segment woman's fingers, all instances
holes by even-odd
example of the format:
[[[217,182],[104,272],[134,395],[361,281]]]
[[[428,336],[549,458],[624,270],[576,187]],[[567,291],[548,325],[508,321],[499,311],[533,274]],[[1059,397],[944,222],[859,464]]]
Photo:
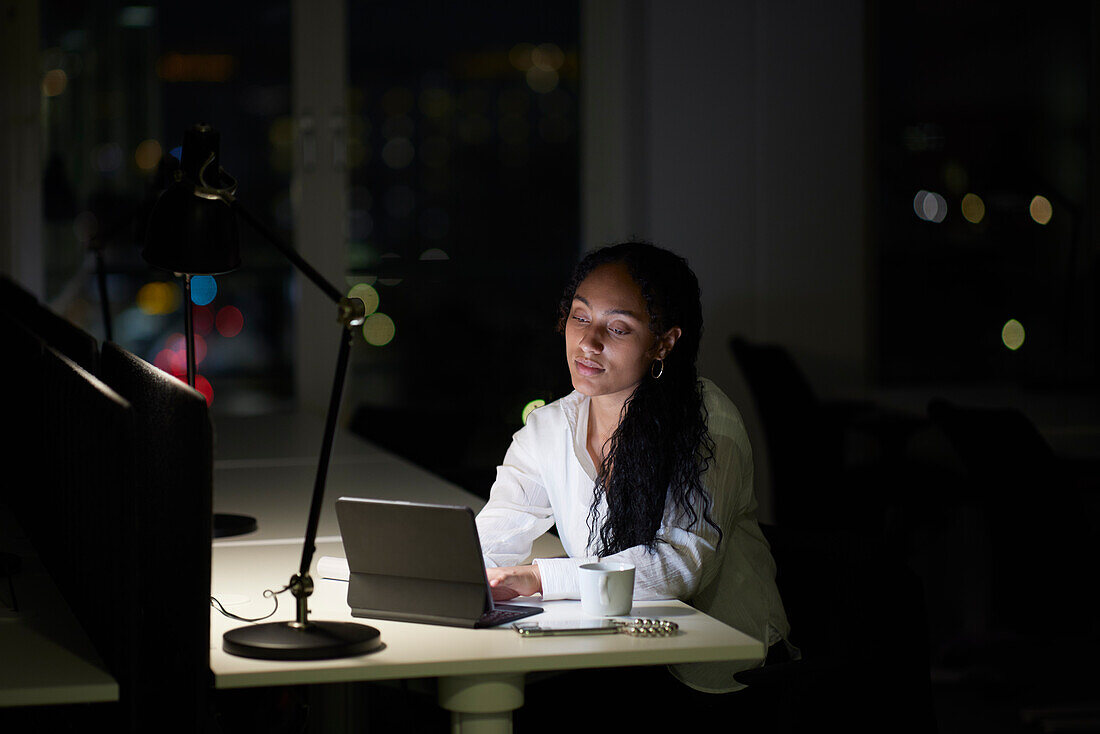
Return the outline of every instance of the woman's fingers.
[[[529,596],[542,590],[537,573],[532,566],[493,568],[486,569],[492,595],[495,600],[505,600],[520,596]]]

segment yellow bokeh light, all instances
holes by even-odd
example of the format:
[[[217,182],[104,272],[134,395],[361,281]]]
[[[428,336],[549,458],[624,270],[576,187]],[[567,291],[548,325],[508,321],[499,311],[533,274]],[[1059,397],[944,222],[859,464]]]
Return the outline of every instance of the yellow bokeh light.
[[[963,197],[961,205],[961,210],[964,217],[967,221],[977,224],[984,218],[985,210],[985,205],[982,199],[977,195],[972,193],[968,193]]]
[[[1051,202],[1045,197],[1041,195],[1036,195],[1031,201],[1029,208],[1030,214],[1034,221],[1042,225],[1046,224],[1051,220],[1053,211]]]
[[[148,139],[141,142],[137,147],[135,154],[135,161],[140,169],[146,171],[150,171],[156,168],[160,161],[162,156],[162,149],[160,143],[153,139]]]
[[[536,409],[545,405],[545,400],[541,399],[536,399],[527,403],[524,407],[522,413],[522,421],[525,425],[530,414],[530,413]]]
[[[364,337],[367,342],[374,346],[383,346],[389,343],[394,338],[396,329],[393,320],[385,314],[376,312],[367,318],[364,323],[362,328]]]
[[[1002,327],[1002,341],[1007,348],[1014,351],[1019,349],[1024,342],[1025,336],[1025,331],[1021,323],[1015,319],[1011,319]]]
[[[380,297],[376,290],[372,285],[365,283],[358,283],[350,289],[346,296],[349,298],[357,298],[363,301],[365,308],[365,315],[369,316],[377,310],[380,301]]]
[[[137,306],[143,312],[150,315],[162,315],[172,313],[178,309],[182,299],[179,287],[175,283],[158,281],[148,283],[140,288],[136,297]]]
[[[532,65],[532,54],[535,49],[534,45],[529,43],[518,43],[509,51],[509,60],[513,67],[520,71],[526,72]]]
[[[559,77],[556,71],[542,69],[536,66],[532,66],[526,73],[526,80],[529,87],[534,91],[541,94],[546,94],[555,89],[558,85]]]
[[[564,62],[564,54],[560,48],[552,43],[543,43],[531,51],[530,56],[531,64],[545,71],[556,71],[561,68]]]
[[[453,111],[454,101],[451,95],[447,90],[440,88],[429,88],[421,92],[419,100],[419,105],[422,112],[429,117],[436,118],[441,118],[450,114]]]
[[[62,69],[56,68],[47,71],[43,78],[42,85],[42,91],[45,96],[50,97],[57,96],[63,93],[67,86],[67,73]]]

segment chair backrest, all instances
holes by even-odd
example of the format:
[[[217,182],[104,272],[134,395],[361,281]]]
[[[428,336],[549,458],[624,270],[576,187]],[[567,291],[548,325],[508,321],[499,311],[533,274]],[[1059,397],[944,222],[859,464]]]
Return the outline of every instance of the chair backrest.
[[[113,675],[121,678],[129,655],[128,630],[132,626],[136,591],[129,583],[131,558],[126,545],[130,513],[125,490],[131,485],[132,413],[128,403],[94,376],[49,346],[42,352],[42,444],[38,483],[23,490],[35,494],[21,503],[23,510],[19,518],[44,565]]]
[[[1055,468],[1054,452],[1033,423],[1021,411],[1010,408],[993,408],[961,406],[939,398],[928,403],[928,416],[943,432],[972,477],[999,487],[998,492],[1030,482],[1043,475],[1050,477]]]
[[[827,494],[826,488],[840,470],[838,446],[829,426],[824,424],[820,403],[807,380],[786,349],[778,345],[754,344],[736,335],[730,341],[730,347],[750,389],[763,432],[766,445],[776,517],[780,523],[803,524],[802,519],[813,521],[821,494]]]
[[[203,395],[112,343],[104,344],[101,378],[94,376],[12,320],[0,318],[16,349],[9,360],[28,383],[26,390],[12,390],[13,397],[30,396],[19,401],[15,419],[22,425],[34,426],[18,464],[33,480],[6,487],[12,506],[46,568],[120,687],[119,728],[127,732],[160,729],[169,718],[179,730],[203,731],[209,712],[209,595],[211,575],[212,427]]]
[[[139,593],[134,605],[138,616],[130,635],[135,642],[121,693],[126,710],[137,730],[153,728],[167,710],[184,729],[198,730],[206,713],[209,690],[209,599],[211,575],[212,501],[212,427],[205,398],[197,391],[112,342],[104,342],[101,358],[101,378],[131,404],[134,425],[132,482],[125,498],[129,509],[128,545],[134,560],[127,580]]]
[[[93,375],[98,373],[98,343],[94,336],[41,303],[28,291],[14,281],[4,277],[0,279],[0,312],[21,323],[50,346],[76,363]]]
[[[958,486],[957,505],[968,505],[980,531],[970,535],[984,538],[988,569],[985,580],[990,586],[989,614],[984,622],[1000,634],[1010,628],[1015,634],[1040,635],[1057,628],[1079,629],[1093,624],[1099,610],[1089,593],[1096,551],[1095,514],[1088,506],[1084,494],[1070,482],[1065,467],[1032,421],[1022,412],[1014,408],[962,406],[939,398],[928,403],[929,418],[943,432],[967,472]],[[1037,579],[1043,593],[1019,594],[1020,579]]]

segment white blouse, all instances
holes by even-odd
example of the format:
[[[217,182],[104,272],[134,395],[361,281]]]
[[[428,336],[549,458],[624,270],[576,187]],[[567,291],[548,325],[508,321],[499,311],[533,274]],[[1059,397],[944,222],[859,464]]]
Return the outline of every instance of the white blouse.
[[[708,429],[715,444],[714,461],[702,480],[713,501],[710,516],[723,530],[720,550],[717,531],[703,520],[701,503],[696,504],[698,519],[691,525],[668,501],[654,553],[639,545],[599,560],[626,562],[635,565],[635,599],[677,598],[769,645],[789,636],[789,627],[775,581],[775,563],[755,517],[752,452],[740,413],[726,395],[709,380],[703,380]],[[579,599],[578,565],[598,560],[589,544],[588,520],[597,472],[586,447],[590,398],[577,392],[531,412],[525,426],[515,433],[485,505],[476,520],[487,567],[520,565],[530,554],[534,540],[555,525],[568,558],[538,559],[545,599]],[[733,673],[762,664],[763,660],[744,663],[698,663],[671,666],[673,673],[688,686],[707,692],[727,692],[745,687],[733,680]],[[598,529],[606,515],[606,501],[601,501]]]

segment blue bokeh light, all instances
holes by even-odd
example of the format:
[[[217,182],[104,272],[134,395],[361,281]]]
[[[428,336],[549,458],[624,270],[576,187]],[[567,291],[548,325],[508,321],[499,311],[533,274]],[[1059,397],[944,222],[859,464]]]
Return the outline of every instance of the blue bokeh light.
[[[214,276],[199,275],[191,277],[191,300],[196,305],[204,306],[213,301],[217,293],[217,285]]]

